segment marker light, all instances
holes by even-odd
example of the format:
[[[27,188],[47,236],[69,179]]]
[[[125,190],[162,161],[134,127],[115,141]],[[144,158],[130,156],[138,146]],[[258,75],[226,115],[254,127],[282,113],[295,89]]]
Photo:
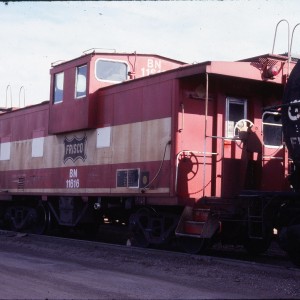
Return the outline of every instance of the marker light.
[[[266,77],[269,78],[273,78],[279,74],[280,70],[276,65],[269,67],[266,72]]]

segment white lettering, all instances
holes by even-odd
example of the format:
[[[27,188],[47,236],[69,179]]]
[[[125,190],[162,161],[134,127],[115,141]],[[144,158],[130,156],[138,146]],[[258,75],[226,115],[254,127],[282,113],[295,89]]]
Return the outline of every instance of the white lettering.
[[[66,188],[79,188],[80,186],[80,181],[78,177],[78,170],[76,169],[70,169],[69,172],[69,177],[66,181]]]
[[[161,60],[157,60],[149,59],[147,61],[147,68],[152,69],[161,69]]]
[[[77,170],[78,169],[70,169],[69,176],[69,178],[77,178],[77,173],[78,175]]]
[[[294,104],[294,105],[293,106],[289,106],[288,111],[288,115],[291,121],[296,121],[300,119],[300,117],[299,106],[296,106],[295,104],[297,103],[299,103],[300,105],[300,100],[294,100],[290,102],[290,104]]]
[[[154,68],[157,69],[161,69],[161,60],[155,60],[155,63]]]
[[[67,180],[66,181],[66,188],[78,188],[80,187],[80,183],[79,179],[69,179]]]
[[[149,68],[153,68],[154,67],[154,63],[152,59],[148,59],[147,63],[147,67]]]
[[[81,154],[83,154],[84,150],[84,144],[82,143],[76,143],[78,144],[70,145],[66,145],[66,155]]]
[[[142,67],[141,70],[142,76],[145,76],[158,73],[162,71],[161,68],[161,60],[148,59],[147,61],[147,65],[146,67]]]

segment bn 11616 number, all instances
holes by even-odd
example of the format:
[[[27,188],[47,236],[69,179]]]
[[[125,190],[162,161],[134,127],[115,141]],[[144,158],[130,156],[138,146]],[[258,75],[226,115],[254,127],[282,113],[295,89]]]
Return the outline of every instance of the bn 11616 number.
[[[80,183],[79,179],[69,179],[67,180],[66,181],[66,188],[78,188],[80,187]]]

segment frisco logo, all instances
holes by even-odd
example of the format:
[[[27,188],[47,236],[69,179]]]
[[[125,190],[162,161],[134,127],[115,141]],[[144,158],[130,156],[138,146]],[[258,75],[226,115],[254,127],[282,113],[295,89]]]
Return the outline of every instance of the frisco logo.
[[[74,162],[79,159],[82,159],[84,162],[87,157],[85,152],[85,148],[87,139],[87,137],[85,136],[81,138],[75,136],[71,139],[67,139],[69,138],[65,137],[64,142],[64,149],[65,147],[64,154],[64,164],[69,159],[73,161]]]

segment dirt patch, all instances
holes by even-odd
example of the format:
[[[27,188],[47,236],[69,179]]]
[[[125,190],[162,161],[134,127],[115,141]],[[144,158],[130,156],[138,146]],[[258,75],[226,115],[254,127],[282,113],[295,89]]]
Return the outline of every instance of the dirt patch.
[[[300,298],[300,270],[277,267],[263,266],[253,263],[238,263],[234,261],[186,254],[119,246],[114,246],[91,242],[70,241],[57,239],[53,240],[45,237],[22,235],[0,235],[1,281],[0,298],[16,298],[16,293],[1,295],[6,288],[8,280],[5,275],[20,278],[20,273],[22,279],[18,284],[19,291],[31,285],[35,277],[36,283],[35,293],[29,293],[24,297],[45,296],[45,285],[41,286],[40,278],[46,279],[49,298],[62,298],[133,299],[235,299],[275,299]],[[11,265],[7,265],[6,261],[11,261]],[[14,280],[10,284],[12,290]],[[2,286],[4,281],[6,283],[6,287]]]

